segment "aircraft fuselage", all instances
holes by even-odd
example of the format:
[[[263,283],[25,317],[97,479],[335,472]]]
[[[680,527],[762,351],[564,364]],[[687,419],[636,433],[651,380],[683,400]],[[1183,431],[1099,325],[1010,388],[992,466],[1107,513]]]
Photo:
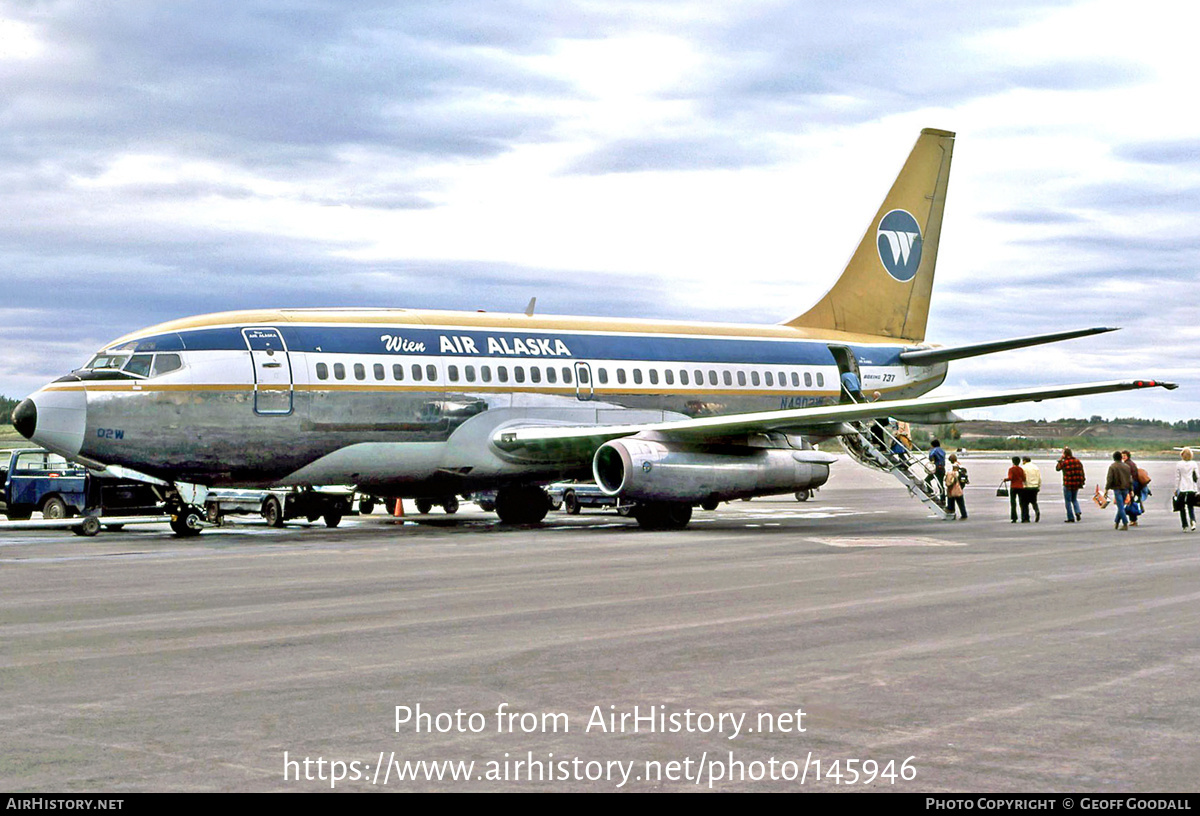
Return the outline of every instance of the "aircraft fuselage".
[[[840,394],[839,363],[832,348],[850,349],[866,395],[878,390],[886,400],[920,395],[942,383],[946,365],[906,366],[897,357],[915,344],[875,337],[823,332],[822,336],[785,326],[750,326],[442,312],[285,310],[211,315],[166,323],[123,337],[100,352],[89,365],[34,394],[39,419],[34,440],[72,458],[131,468],[162,479],[210,485],[320,484],[349,483],[388,490],[393,495],[458,492],[507,482],[580,475],[561,465],[540,468],[512,460],[487,443],[495,429],[507,423],[590,424],[646,422],[837,403]]]

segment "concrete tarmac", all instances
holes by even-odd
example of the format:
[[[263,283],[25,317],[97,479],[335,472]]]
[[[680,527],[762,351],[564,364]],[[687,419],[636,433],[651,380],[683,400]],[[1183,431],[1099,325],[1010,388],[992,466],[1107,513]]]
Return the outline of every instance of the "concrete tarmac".
[[[1054,461],[1039,456],[1044,478],[1040,523],[1009,524],[1007,500],[994,495],[1007,461],[969,458],[968,521],[937,521],[889,477],[847,462],[809,503],[777,497],[698,511],[686,532],[648,533],[610,512],[554,513],[537,528],[509,528],[468,504],[455,516],[350,518],[335,530],[301,524],[277,531],[253,520],[180,541],[161,525],[85,537],[63,532],[7,533],[0,537],[0,682],[4,695],[0,790],[45,792],[394,790],[781,790],[1145,792],[1200,790],[1200,533],[1184,533],[1169,506],[1171,461],[1147,462],[1156,492],[1138,528],[1114,532],[1111,514],[1086,501],[1082,523],[1066,524]],[[1108,462],[1086,459],[1090,493]]]

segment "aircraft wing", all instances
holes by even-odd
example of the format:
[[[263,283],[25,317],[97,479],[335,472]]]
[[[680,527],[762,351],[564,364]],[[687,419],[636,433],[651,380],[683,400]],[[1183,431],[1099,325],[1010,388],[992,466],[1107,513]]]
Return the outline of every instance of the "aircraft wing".
[[[1178,387],[1175,383],[1150,380],[1100,382],[943,397],[928,397],[736,414],[644,424],[572,426],[509,426],[498,429],[493,436],[493,445],[511,455],[544,462],[584,459],[608,440],[649,432],[663,439],[694,443],[721,441],[751,433],[776,432],[834,434],[841,423],[886,417],[915,422],[944,422],[949,411],[1155,387],[1174,389]]]

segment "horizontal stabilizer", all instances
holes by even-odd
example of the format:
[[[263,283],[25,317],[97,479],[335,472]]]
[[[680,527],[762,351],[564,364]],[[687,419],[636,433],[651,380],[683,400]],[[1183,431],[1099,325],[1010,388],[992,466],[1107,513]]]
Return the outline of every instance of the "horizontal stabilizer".
[[[902,352],[899,356],[900,362],[906,365],[919,365],[924,366],[977,356],[1109,332],[1119,330],[1111,327],[1095,327],[1047,334],[1030,336],[970,345],[911,350]]]

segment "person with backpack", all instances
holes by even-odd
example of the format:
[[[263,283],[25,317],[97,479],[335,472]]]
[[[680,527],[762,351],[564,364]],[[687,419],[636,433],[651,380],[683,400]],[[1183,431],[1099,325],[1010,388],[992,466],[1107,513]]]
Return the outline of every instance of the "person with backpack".
[[[945,477],[945,482],[948,512],[953,517],[957,509],[959,519],[966,520],[968,516],[965,504],[963,487],[966,483],[965,476],[965,468],[960,468],[956,454],[950,454],[948,458],[949,468]]]

